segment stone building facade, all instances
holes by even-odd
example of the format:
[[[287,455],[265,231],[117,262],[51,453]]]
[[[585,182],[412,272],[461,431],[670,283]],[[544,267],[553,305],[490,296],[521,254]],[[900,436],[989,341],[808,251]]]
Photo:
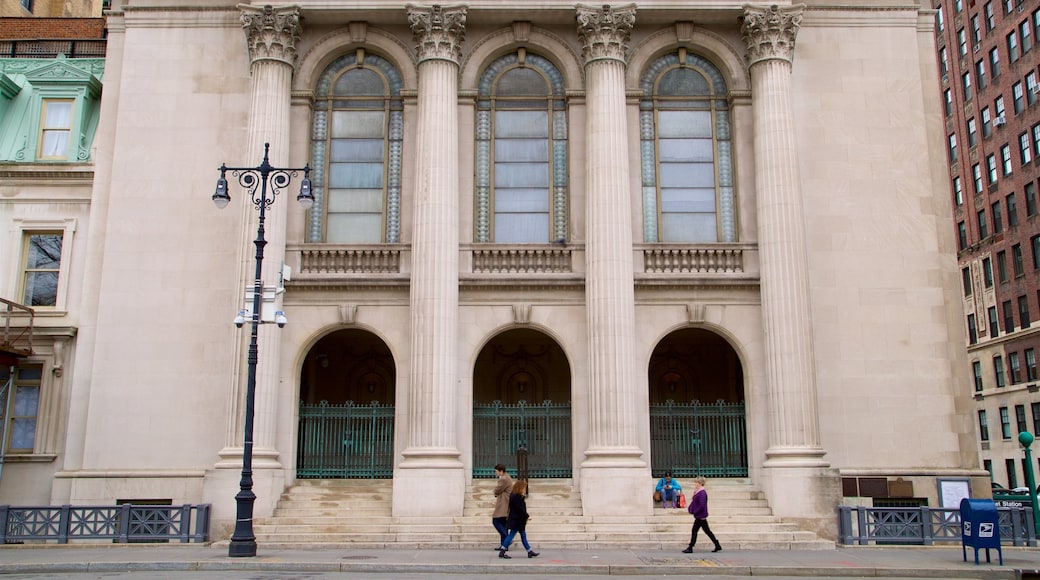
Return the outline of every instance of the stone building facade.
[[[4,242],[0,296],[25,296],[39,265],[25,249],[40,231],[62,233],[54,305],[38,305],[37,326],[67,329],[19,364],[39,369],[37,443],[5,467],[0,485],[5,504],[86,503],[150,498],[213,503],[217,534],[229,530],[243,457],[245,417],[252,410],[252,464],[257,516],[270,514],[282,489],[300,477],[392,477],[393,513],[446,518],[461,514],[467,486],[523,446],[532,476],[571,479],[587,516],[650,514],[652,479],[665,471],[749,479],[764,492],[776,514],[833,536],[836,506],[905,494],[940,506],[937,479],[963,479],[984,496],[990,487],[977,459],[964,353],[959,281],[936,79],[934,13],[923,6],[717,4],[698,8],[662,0],[615,6],[487,1],[445,6],[389,2],[216,6],[208,2],[130,1],[107,12],[109,34],[99,121],[89,154],[90,192],[66,204],[41,190],[55,160],[9,161],[2,169],[25,179],[0,186]],[[231,204],[219,213],[208,200],[221,163],[246,168],[267,158],[276,167],[297,168],[289,184],[272,182],[265,217],[260,321],[284,312],[288,325],[259,324],[256,367],[247,364],[250,333],[231,324],[237,310],[251,318],[258,211],[235,171],[227,171]],[[306,175],[316,202],[306,211],[291,200]],[[330,436],[319,427],[333,415],[345,417]],[[247,398],[249,370],[256,370],[255,400]]]

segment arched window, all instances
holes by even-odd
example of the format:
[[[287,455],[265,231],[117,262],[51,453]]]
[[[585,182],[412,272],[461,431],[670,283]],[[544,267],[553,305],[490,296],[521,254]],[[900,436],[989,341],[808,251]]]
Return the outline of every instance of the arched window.
[[[653,62],[641,79],[640,121],[644,242],[677,242],[681,243],[736,242],[736,233],[728,92],[724,78],[715,66],[703,58],[680,49],[677,53],[666,55]]]
[[[567,239],[567,132],[566,104],[562,76],[554,65],[544,58],[521,49],[516,53],[502,57],[488,67],[479,79],[476,126],[475,242],[544,243]]]
[[[312,182],[315,204],[309,214],[307,241],[333,243],[395,243],[399,241],[400,219],[402,124],[401,78],[397,70],[385,59],[358,50],[331,63],[319,78],[315,93],[312,145],[312,161],[316,170]]]

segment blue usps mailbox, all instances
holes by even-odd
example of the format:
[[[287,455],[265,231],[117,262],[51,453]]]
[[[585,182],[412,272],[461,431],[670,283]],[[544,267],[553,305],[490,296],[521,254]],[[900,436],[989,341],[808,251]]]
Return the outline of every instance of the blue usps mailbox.
[[[979,564],[979,549],[986,549],[986,559],[987,563],[991,562],[989,549],[994,548],[998,551],[999,563],[1003,565],[998,514],[996,504],[991,499],[975,499],[963,498],[960,504],[960,513],[962,524],[962,556],[966,562],[966,547],[970,546],[974,549],[975,557],[975,565]]]

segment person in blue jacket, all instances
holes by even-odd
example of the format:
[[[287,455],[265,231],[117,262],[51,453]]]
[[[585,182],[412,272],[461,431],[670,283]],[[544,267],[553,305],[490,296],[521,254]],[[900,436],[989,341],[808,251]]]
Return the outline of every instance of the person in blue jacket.
[[[681,491],[681,486],[678,481],[674,480],[670,472],[666,472],[664,477],[659,480],[654,490],[660,493],[662,508],[677,508],[678,495]]]

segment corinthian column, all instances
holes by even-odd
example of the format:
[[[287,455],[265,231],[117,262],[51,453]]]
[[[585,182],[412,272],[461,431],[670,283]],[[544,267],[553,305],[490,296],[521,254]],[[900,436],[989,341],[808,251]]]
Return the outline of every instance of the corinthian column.
[[[292,77],[297,56],[295,46],[301,34],[298,8],[239,5],[251,63],[252,85],[246,148],[237,150],[246,157],[227,161],[231,165],[252,166],[261,163],[265,143],[270,143],[269,163],[278,167],[288,167],[289,119]],[[258,468],[279,468],[278,454],[274,447],[276,398],[279,381],[280,332],[274,325],[266,324],[259,328],[257,374],[255,398],[253,467]],[[265,213],[265,240],[263,278],[265,303],[273,299],[280,276],[280,265],[284,262],[287,212],[299,209],[286,203],[287,191],[282,191]],[[233,421],[229,425],[226,448],[220,453],[223,459],[218,467],[236,464],[242,453],[244,390],[241,365],[236,363],[231,405]],[[239,290],[252,292],[255,285],[252,275],[255,263],[250,244],[243,243],[239,263]],[[247,198],[239,202],[241,231],[256,233],[258,212]],[[233,360],[243,361],[244,340],[237,342]]]
[[[410,371],[406,445],[394,481],[393,514],[420,516],[450,516],[462,514],[465,479],[457,443],[458,221],[458,146],[457,91],[460,49],[464,36],[466,13],[465,7],[407,7],[407,15],[417,47],[418,84],[414,221],[412,248]],[[436,502],[415,502],[416,497],[438,497]]]
[[[814,479],[812,472],[828,466],[820,440],[806,239],[798,155],[795,137],[791,90],[792,57],[804,5],[780,8],[775,5],[767,8],[745,6],[742,35],[747,47],[751,75],[756,187],[761,263],[761,288],[769,411],[769,447],[766,451],[765,467],[790,469],[773,471],[774,489],[785,488],[784,496],[822,497],[808,488]],[[813,501],[805,500],[809,504],[796,509],[811,510]],[[791,510],[793,504],[780,507],[780,511]],[[784,477],[793,481],[778,484]]]
[[[645,488],[650,475],[639,446],[639,408],[646,409],[646,398],[637,396],[645,390],[645,377],[641,377],[635,364],[634,333],[635,326],[631,222],[625,82],[626,58],[630,33],[635,21],[635,5],[617,8],[577,6],[578,35],[583,45],[582,55],[586,73],[587,214],[586,283],[589,365],[589,444],[582,467],[582,496],[585,515],[645,513],[653,509]]]

